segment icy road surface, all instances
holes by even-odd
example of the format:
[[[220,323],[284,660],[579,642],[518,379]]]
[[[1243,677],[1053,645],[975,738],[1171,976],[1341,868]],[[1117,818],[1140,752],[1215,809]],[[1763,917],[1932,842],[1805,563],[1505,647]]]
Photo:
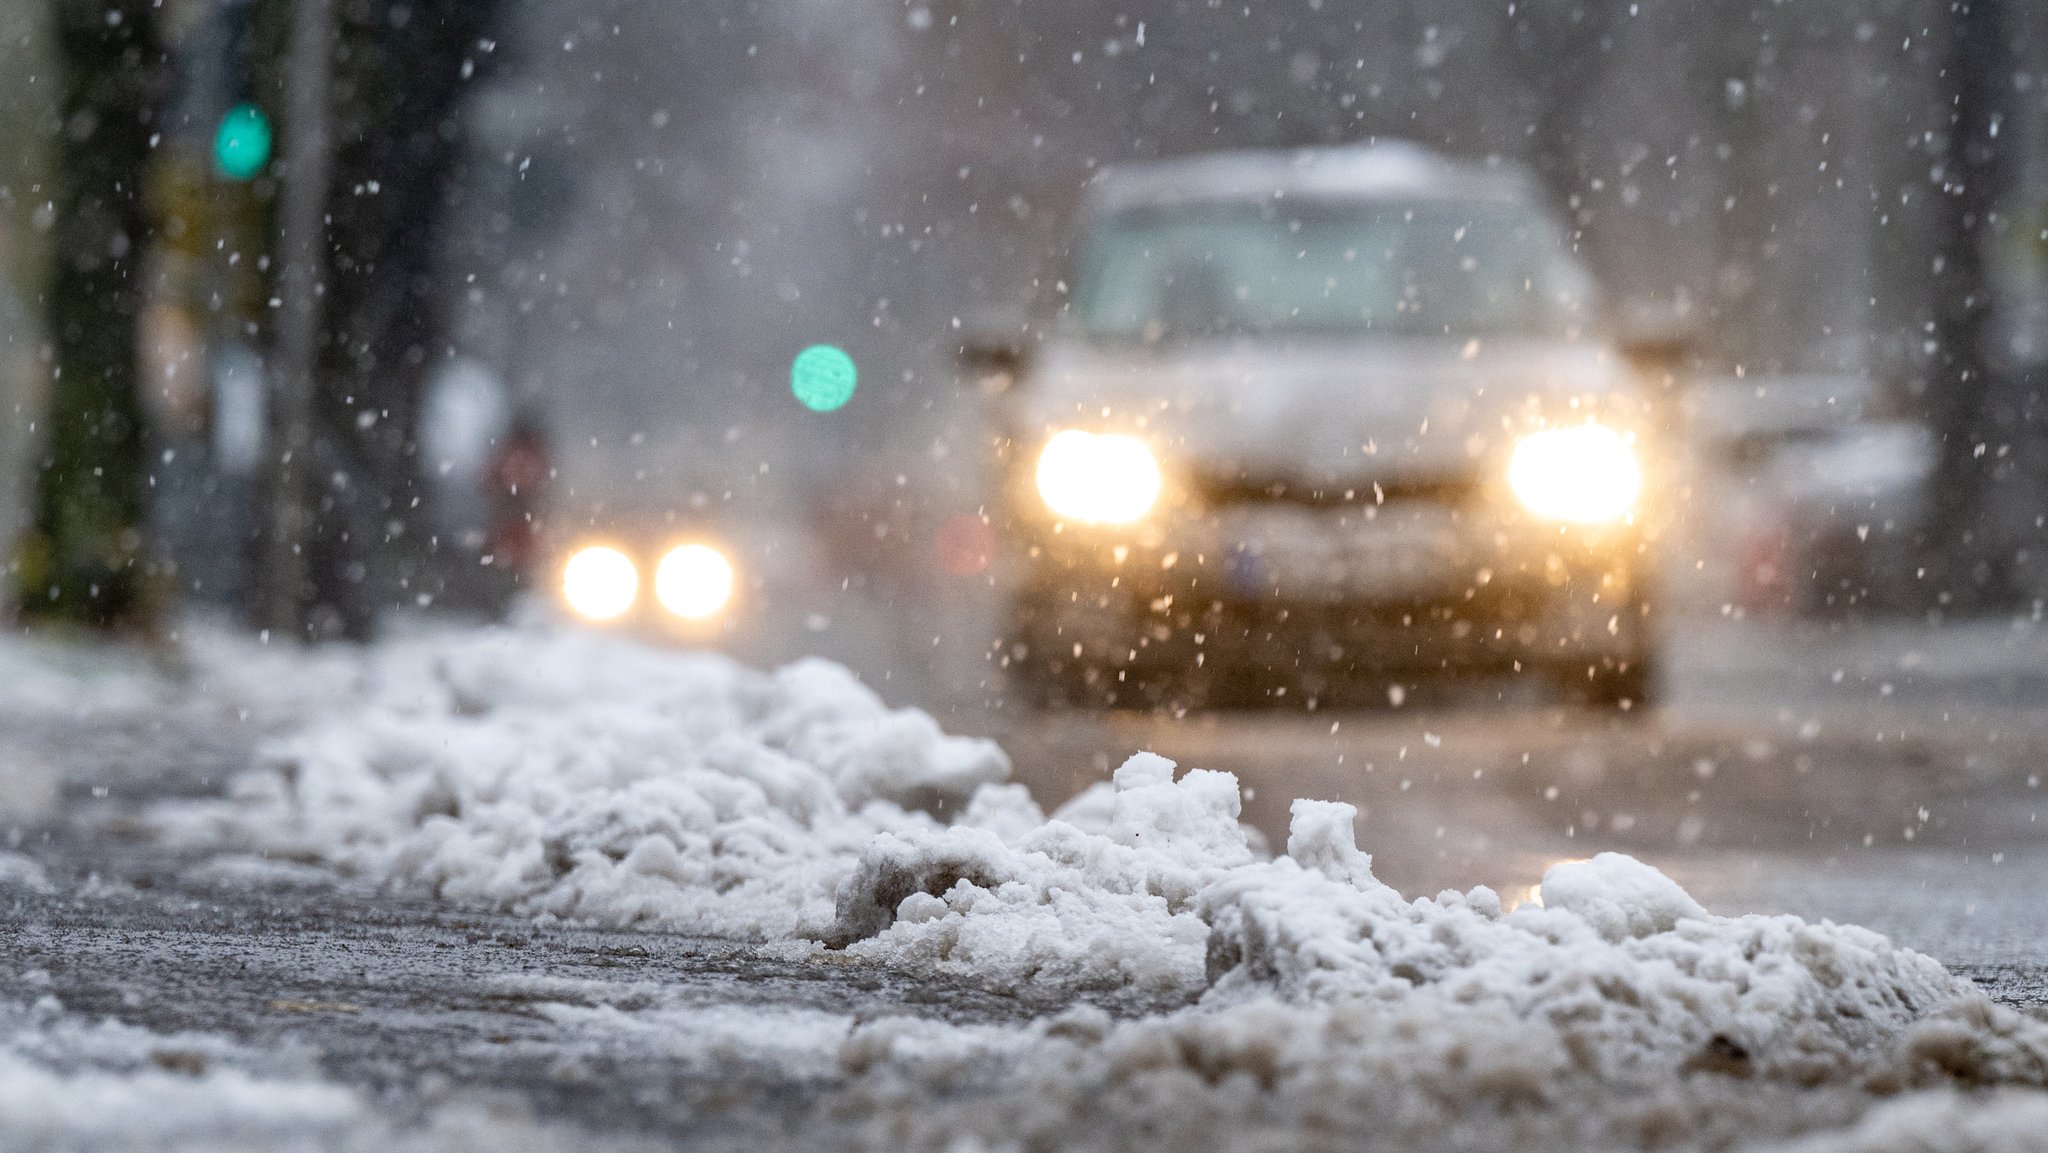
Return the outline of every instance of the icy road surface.
[[[351,657],[282,657],[202,643],[192,659],[205,694],[166,693],[157,672],[37,651],[0,653],[15,691],[1,707],[0,1149],[637,1147],[1012,1148],[1580,1148],[2023,1149],[2048,1123],[2048,1028],[2031,1019],[2048,999],[2040,765],[2048,728],[2029,709],[2033,650],[1975,636],[1968,655],[1864,637],[1801,639],[1796,657],[1741,636],[1706,638],[1674,705],[1647,724],[1606,725],[1547,711],[1452,708],[1166,720],[1064,716],[987,724],[1046,810],[1081,795],[1052,826],[1004,778],[1003,754],[863,700],[824,666],[767,679],[659,654],[609,656],[600,673],[531,647],[501,670],[460,639],[367,677]],[[1135,761],[1109,792],[1108,771],[1142,747],[1242,779],[1243,813],[1279,858],[1236,831],[1230,778]],[[1707,915],[1792,912],[1875,927],[1950,970],[1854,930]],[[636,711],[632,678],[673,678],[675,708]]]

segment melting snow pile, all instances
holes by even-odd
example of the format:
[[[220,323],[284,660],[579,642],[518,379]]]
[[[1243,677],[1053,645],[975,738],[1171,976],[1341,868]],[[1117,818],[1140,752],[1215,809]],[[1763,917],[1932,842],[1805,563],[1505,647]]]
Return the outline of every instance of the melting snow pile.
[[[0,1005],[0,1148],[48,1150],[189,1147],[274,1148],[285,1134],[338,1129],[360,1119],[361,1105],[348,1089],[302,1077],[255,1076],[239,1062],[236,1047],[215,1037],[157,1035],[111,1022],[88,1024],[65,1015],[55,1001],[47,998],[30,1006]]]
[[[275,1153],[282,1150],[367,1153],[652,1153],[653,1143],[598,1143],[585,1134],[537,1123],[520,1112],[480,1101],[458,1100],[399,1116],[360,1091],[325,1078],[309,1051],[253,1049],[216,1034],[158,1033],[110,1021],[87,1022],[47,996],[31,1004],[0,1003],[0,1149],[58,1153],[129,1153],[154,1149],[172,1153]]]
[[[1378,881],[1353,841],[1350,805],[1297,801],[1285,854],[1264,860],[1240,827],[1236,779],[1141,754],[1048,820],[1017,785],[994,746],[946,736],[922,713],[888,710],[844,670],[815,661],[760,675],[710,655],[667,655],[593,637],[508,634],[394,650],[361,703],[279,746],[229,800],[165,813],[171,835],[324,862],[350,872],[541,915],[752,938],[797,953],[830,949],[910,971],[948,973],[1001,988],[1187,1007],[1131,1022],[1080,1009],[1034,1027],[1010,1088],[984,1109],[937,1109],[916,1065],[890,1066],[888,1039],[859,1034],[841,1057],[866,1079],[855,1115],[874,1118],[882,1145],[946,1147],[964,1128],[1006,1145],[1032,1136],[1073,1146],[1105,1144],[1135,1122],[1162,1146],[1216,1124],[1287,1145],[1370,1118],[1389,1138],[1435,1136],[1439,1147],[1498,1148],[1503,1141],[1657,1144],[1729,1130],[1775,1094],[1808,1093],[1782,1132],[1852,1121],[1877,1093],[1945,1083],[2048,1085],[2048,1027],[1992,1006],[1936,963],[1863,930],[1778,916],[1714,917],[1654,868],[1615,854],[1552,868],[1535,903],[1509,909],[1487,888],[1409,900]],[[1562,1107],[1562,1095],[1608,1102],[1589,1112]],[[902,1108],[879,1106],[898,1083]]]
[[[764,676],[712,655],[665,653],[599,637],[503,632],[476,638],[404,641],[375,654],[354,699],[267,750],[265,768],[238,781],[228,804],[165,808],[160,819],[171,838],[328,863],[351,874],[429,886],[449,900],[617,925],[654,924],[689,931],[765,939],[820,932],[831,922],[834,885],[860,850],[878,834],[934,834],[941,824],[919,809],[957,803],[1008,773],[1007,761],[992,744],[945,736],[925,713],[888,710],[846,671],[823,662],[804,662]],[[1023,802],[1020,796],[991,792],[975,811]]]
[[[1541,883],[1542,902],[1507,910],[1487,888],[1410,901],[1376,880],[1352,838],[1352,806],[1297,800],[1285,856],[1255,861],[1237,829],[1235,782],[1140,754],[1116,773],[1109,825],[1093,834],[1056,820],[1005,841],[981,829],[954,829],[916,843],[881,837],[839,891],[839,930],[859,937],[848,949],[900,965],[1074,986],[1168,986],[1200,991],[1191,1007],[1130,1022],[1083,1010],[1045,1024],[1001,1091],[967,1109],[931,1112],[928,1101],[949,1078],[910,1075],[894,1110],[863,1102],[849,1113],[875,1116],[872,1145],[943,1149],[963,1126],[1002,1148],[1121,1148],[1134,1132],[1146,1148],[1208,1147],[1223,1132],[1240,1148],[1346,1147],[1366,1127],[1382,1146],[1442,1149],[1690,1147],[1786,1135],[1852,1120],[1879,1094],[1962,1083],[2048,1087],[2048,1026],[1990,1004],[1935,962],[1864,930],[1779,916],[1713,917],[1656,869],[1615,853],[1553,867]],[[2042,1107],[2038,1093],[1999,1106],[2001,1140]],[[1938,1092],[1909,1116],[1952,1107]],[[1872,1138],[1827,1148],[1891,1149]]]

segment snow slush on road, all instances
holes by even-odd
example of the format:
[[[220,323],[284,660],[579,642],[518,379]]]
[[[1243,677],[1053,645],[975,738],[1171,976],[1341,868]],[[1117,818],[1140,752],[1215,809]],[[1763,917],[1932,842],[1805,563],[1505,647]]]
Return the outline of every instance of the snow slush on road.
[[[310,707],[221,798],[158,802],[146,822],[163,842],[260,876],[287,861],[455,907],[499,909],[542,925],[572,924],[745,941],[762,964],[866,967],[899,977],[967,983],[1029,1006],[1014,1022],[964,1023],[943,1016],[829,1014],[792,1033],[774,1013],[720,1041],[787,1062],[800,1048],[811,1096],[783,1138],[835,1149],[1232,1148],[2021,1150],[2048,1127],[2048,1024],[1995,1004],[1936,962],[1861,929],[1782,916],[1716,917],[1652,866],[1614,853],[1552,867],[1530,900],[1512,904],[1485,887],[1409,899],[1375,879],[1346,804],[1297,800],[1284,852],[1272,854],[1240,824],[1238,780],[1141,752],[1048,818],[990,742],[949,736],[925,713],[890,709],[843,668],[812,660],[764,674],[712,655],[665,652],[587,634],[508,630],[412,639],[363,652],[350,689]],[[607,1027],[691,1031],[708,1019],[621,1007],[606,1006]],[[0,1099],[39,1069],[18,1039],[0,1071]],[[331,1130],[333,1101],[312,1093],[307,1132]],[[0,1118],[0,1143],[43,1132]]]

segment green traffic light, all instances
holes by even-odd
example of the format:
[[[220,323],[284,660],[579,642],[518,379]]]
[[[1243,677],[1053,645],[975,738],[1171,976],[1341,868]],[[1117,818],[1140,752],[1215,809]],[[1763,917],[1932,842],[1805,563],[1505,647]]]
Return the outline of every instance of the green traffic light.
[[[240,181],[251,179],[262,171],[269,162],[272,144],[272,133],[269,121],[260,109],[249,103],[235,105],[221,120],[214,142],[214,153],[217,171],[226,179]]]
[[[792,363],[791,379],[793,395],[806,407],[817,412],[832,412],[842,407],[852,398],[857,382],[857,369],[854,361],[845,351],[831,345],[821,344],[805,348]]]

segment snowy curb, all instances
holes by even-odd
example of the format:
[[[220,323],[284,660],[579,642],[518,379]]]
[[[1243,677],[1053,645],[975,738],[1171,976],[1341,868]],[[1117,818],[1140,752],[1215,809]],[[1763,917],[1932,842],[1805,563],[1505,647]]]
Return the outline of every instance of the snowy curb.
[[[946,736],[926,714],[888,708],[844,670],[815,660],[763,675],[710,655],[664,653],[582,634],[502,633],[393,647],[359,698],[274,746],[227,800],[164,806],[154,818],[165,837],[188,846],[310,861],[380,883],[426,887],[450,901],[617,927],[652,927],[755,941],[786,957],[833,951],[909,973],[944,974],[999,989],[1171,1012],[1122,1022],[1083,1009],[1030,1030],[1019,1065],[1099,1084],[1175,1068],[1213,1085],[1241,1075],[1279,1095],[1351,1093],[1382,1108],[1381,1088],[1332,1086],[1360,1076],[1423,1093],[1443,1109],[1554,1107],[1563,1099],[1707,1082],[1884,1094],[1942,1085],[2048,1086],[2048,1026],[1995,1007],[1935,962],[1861,929],[1780,916],[1714,917],[1653,867],[1614,853],[1552,867],[1536,901],[1509,908],[1488,888],[1409,900],[1376,879],[1353,837],[1350,805],[1297,801],[1285,854],[1263,860],[1240,825],[1237,780],[1141,753],[1048,820],[989,743]],[[846,1059],[865,1070],[888,1046],[864,1031]]]

